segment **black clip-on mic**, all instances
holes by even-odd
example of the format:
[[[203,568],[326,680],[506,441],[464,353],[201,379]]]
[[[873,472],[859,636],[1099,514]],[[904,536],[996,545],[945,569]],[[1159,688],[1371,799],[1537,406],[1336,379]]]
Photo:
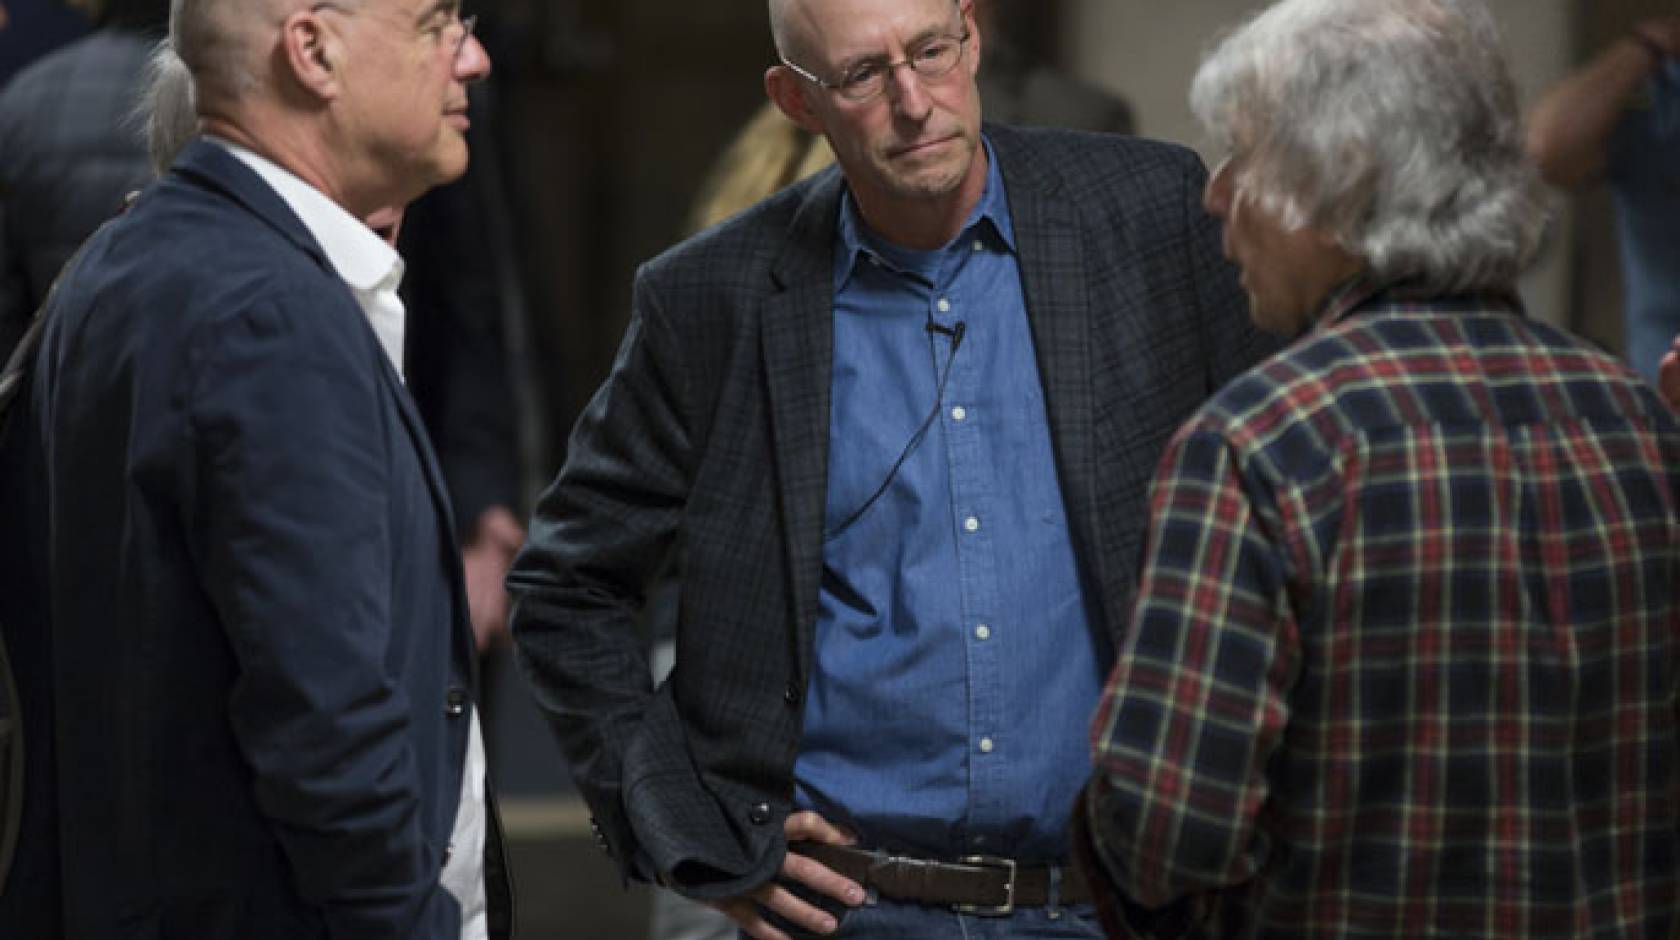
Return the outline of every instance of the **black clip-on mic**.
[[[951,337],[952,348],[950,353],[954,354],[964,335],[966,327],[966,321],[958,320],[953,327],[947,327],[935,321],[930,317],[925,327],[926,332],[937,333]]]
[[[937,385],[935,403],[912,436],[879,485],[863,503],[836,526],[825,533],[824,539],[833,539],[848,529],[883,495],[900,468],[924,438],[942,406],[944,393],[949,377],[955,354],[965,334],[966,322],[959,320],[950,328],[933,321],[930,315],[925,328],[926,332],[943,334],[950,337],[951,348]]]

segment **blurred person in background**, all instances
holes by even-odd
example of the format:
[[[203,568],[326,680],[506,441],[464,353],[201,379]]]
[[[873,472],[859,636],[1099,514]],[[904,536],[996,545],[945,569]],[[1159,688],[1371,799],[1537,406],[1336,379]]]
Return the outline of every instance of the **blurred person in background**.
[[[79,0],[6,0],[0,9],[0,69],[0,88],[4,87],[16,74],[33,61],[88,33],[93,28],[86,2]]]
[[[1650,381],[1658,381],[1658,364],[1680,332],[1680,13],[1642,21],[1583,66],[1548,89],[1533,107],[1529,118],[1528,146],[1548,183],[1571,190],[1607,181],[1614,199],[1622,273],[1625,357]]]
[[[141,124],[135,117],[150,49],[163,37],[168,17],[169,0],[100,0],[93,14],[99,28],[28,65],[0,90],[0,362],[14,345],[64,263],[87,236],[120,209],[126,196],[151,180]]]
[[[1207,185],[1206,206],[1224,221],[1224,249],[1239,265],[1257,323],[1296,342],[1224,388],[1172,437],[1152,489],[1149,537],[1129,629],[1091,728],[1096,770],[1077,815],[1075,838],[1112,936],[1477,937],[1673,936],[1680,923],[1680,739],[1674,691],[1680,672],[1680,423],[1622,361],[1524,314],[1514,283],[1535,255],[1546,220],[1543,188],[1525,151],[1516,93],[1491,14],[1482,0],[1284,0],[1247,22],[1210,52],[1193,81],[1191,107],[1226,156]]]

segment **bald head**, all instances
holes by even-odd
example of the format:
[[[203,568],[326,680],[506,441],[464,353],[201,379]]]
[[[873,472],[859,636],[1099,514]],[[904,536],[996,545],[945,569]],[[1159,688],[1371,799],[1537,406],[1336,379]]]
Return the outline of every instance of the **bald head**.
[[[239,99],[261,86],[265,80],[266,62],[282,22],[293,13],[311,8],[311,0],[171,0],[169,34],[176,53],[191,73],[201,103],[207,100]]]
[[[811,17],[805,5],[808,0],[767,0],[772,38],[779,55],[786,60],[798,62],[805,58],[810,49]]]

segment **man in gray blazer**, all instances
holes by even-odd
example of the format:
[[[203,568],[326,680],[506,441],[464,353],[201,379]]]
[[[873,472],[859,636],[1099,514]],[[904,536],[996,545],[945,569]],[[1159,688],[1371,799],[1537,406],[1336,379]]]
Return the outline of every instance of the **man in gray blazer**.
[[[519,653],[594,814],[600,841],[626,876],[658,882],[725,910],[750,935],[944,936],[959,932],[958,919],[1001,915],[1035,936],[1095,936],[1085,887],[1065,871],[1067,813],[1089,765],[1085,732],[1130,594],[1149,478],[1173,424],[1265,352],[1199,200],[1206,174],[1193,153],[1163,144],[1109,136],[983,126],[974,79],[983,41],[968,4],[944,0],[772,0],[771,23],[782,62],[766,72],[767,92],[793,121],[828,138],[840,164],[687,241],[642,268],[632,320],[611,375],[579,421],[565,468],[542,500],[510,580]],[[675,551],[681,588],[675,672],[655,689],[634,624],[648,581]]]

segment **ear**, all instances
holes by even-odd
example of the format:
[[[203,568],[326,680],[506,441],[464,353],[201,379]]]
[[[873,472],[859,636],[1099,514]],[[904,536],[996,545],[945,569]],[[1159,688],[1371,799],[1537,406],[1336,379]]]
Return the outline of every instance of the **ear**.
[[[964,52],[964,66],[972,77],[977,74],[982,56],[982,32],[979,20],[972,0],[966,0],[958,7],[970,33],[968,47]]]
[[[329,100],[338,97],[342,90],[339,68],[344,59],[342,41],[316,11],[304,10],[295,13],[283,20],[278,55],[299,87],[322,99]]]
[[[770,66],[765,75],[764,82],[767,95],[783,114],[804,130],[817,135],[824,134],[824,127],[812,108],[807,96],[808,82],[783,65]]]

